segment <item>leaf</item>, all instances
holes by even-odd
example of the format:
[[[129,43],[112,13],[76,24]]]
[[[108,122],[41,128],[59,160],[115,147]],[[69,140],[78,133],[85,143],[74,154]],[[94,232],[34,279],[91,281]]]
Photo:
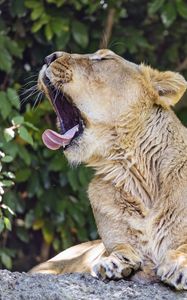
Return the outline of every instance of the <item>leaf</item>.
[[[40,7],[41,4],[40,1],[34,0],[26,0],[25,3],[24,3],[27,8],[35,8]]]
[[[35,211],[31,210],[26,214],[25,219],[25,228],[29,229],[30,228],[32,227],[35,217],[34,212]]]
[[[152,1],[152,2],[148,4],[148,14],[151,15],[155,14],[163,5],[165,1],[166,0],[156,0]]]
[[[4,229],[4,220],[1,216],[0,219],[0,234]]]
[[[9,155],[6,155],[0,160],[5,163],[9,163],[12,162],[14,158],[13,157]]]
[[[28,151],[24,146],[20,145],[18,145],[18,147],[20,151],[18,153],[19,157],[24,161],[26,165],[30,165],[31,163],[31,157]]]
[[[87,183],[88,184],[90,177],[89,173],[87,169],[81,167],[79,170],[78,174],[79,180],[82,186],[86,187]]]
[[[10,232],[12,229],[12,227],[10,221],[7,217],[4,217],[4,222],[6,229],[8,229]]]
[[[48,23],[50,19],[50,17],[48,16],[49,15],[43,14],[41,18],[36,22],[34,24],[32,27],[32,32],[34,33],[38,31],[42,28],[42,26]]]
[[[18,169],[15,174],[16,178],[16,182],[23,182],[27,181],[31,174],[31,170],[28,168],[24,168],[22,169]]]
[[[15,175],[11,172],[9,171],[7,172],[3,172],[3,175],[8,178],[13,179],[15,179]]]
[[[14,143],[11,143],[11,148],[9,144],[4,144],[4,148],[7,154],[5,155],[8,155],[12,157],[14,159],[18,153],[19,149],[18,151],[18,144]]]
[[[18,227],[16,231],[16,233],[19,239],[23,242],[28,243],[29,241],[29,235],[27,231],[24,227]]]
[[[39,198],[43,192],[43,190],[41,186],[39,175],[37,172],[33,172],[33,176],[31,176],[27,186],[27,189],[30,197],[35,196],[33,195],[37,195]]]
[[[14,258],[16,254],[16,250],[8,248],[3,248],[5,247],[2,248],[1,246],[0,251],[0,257],[2,253],[5,253],[9,256],[13,258],[13,256]]]
[[[4,91],[0,91],[0,112],[2,116],[3,119],[5,120],[9,115],[11,111],[11,106],[7,97],[7,95]]]
[[[176,9],[173,3],[172,2],[168,2],[168,3],[164,5],[161,15],[161,17],[162,21],[165,26],[165,27],[169,27],[175,20],[177,16]]]
[[[52,38],[53,36],[53,34],[52,28],[49,22],[45,27],[45,31],[44,29],[46,38],[49,42]]]
[[[34,130],[35,131],[39,131],[39,129],[32,124],[33,123],[27,122],[25,120],[24,124],[25,126]]]
[[[84,226],[86,221],[85,218],[84,214],[80,211],[76,209],[77,210],[71,210],[71,214],[73,218],[77,223],[78,224],[81,226]]]
[[[42,228],[44,224],[44,220],[40,218],[36,220],[35,220],[32,227],[34,231],[35,230],[38,230]]]
[[[59,251],[60,250],[60,246],[61,246],[60,240],[56,239],[53,241],[53,247],[55,251]]]
[[[5,253],[3,253],[5,252],[1,253],[1,260],[3,264],[7,269],[11,269],[12,267],[12,261],[10,257],[11,256],[9,256]]]
[[[77,43],[78,44],[83,48],[86,48],[88,45],[89,40],[88,35],[88,31],[85,25],[82,23],[78,21],[73,21],[72,26],[72,34],[74,39]]]
[[[7,191],[5,195],[4,196],[4,203],[14,212],[16,210],[17,202],[18,202],[17,195],[16,196],[15,191],[9,191],[11,190]]]
[[[7,89],[7,93],[8,99],[9,99],[12,106],[18,109],[20,109],[20,103],[19,98],[17,93],[14,89],[10,88]]]
[[[1,46],[0,49],[0,69],[8,73],[10,72],[12,67],[12,63],[13,63],[11,55],[9,53],[6,48]]]
[[[182,18],[187,19],[187,3],[184,2],[186,1],[180,0],[176,0],[176,2],[177,10],[179,14]]]
[[[71,186],[73,190],[74,191],[75,191],[79,190],[79,186],[80,187],[76,172],[72,170],[69,170],[67,174],[68,179]]]
[[[18,130],[18,133],[21,138],[25,141],[31,145],[33,145],[33,141],[32,137],[28,131],[25,127],[21,126]]]
[[[11,128],[6,128],[4,131],[4,135],[6,142],[8,142],[12,140],[15,136],[15,132],[13,128],[9,127]]]
[[[87,239],[87,233],[85,228],[83,227],[81,228],[79,228],[77,235],[79,240],[86,241]]]
[[[66,32],[67,31],[62,31],[60,35],[56,37],[56,45],[57,49],[64,49],[69,41],[70,37],[70,33],[68,31]]]
[[[37,23],[36,21],[32,27],[32,32],[35,33],[41,29],[44,24],[40,21],[42,20],[39,20]]]
[[[21,58],[22,58],[22,48],[20,48],[17,42],[13,40],[8,37],[6,37],[5,42],[5,46],[10,53],[11,54],[14,56]]]
[[[57,36],[61,36],[62,32],[69,32],[69,20],[67,19],[56,18],[52,20],[51,23],[51,27],[53,31]]]
[[[62,171],[65,163],[64,161],[64,157],[62,155],[58,156],[60,155],[55,155],[49,163],[48,165],[48,169],[52,171]]]
[[[11,14],[14,16],[22,17],[26,15],[26,10],[24,4],[24,0],[15,0],[11,2]]]
[[[31,18],[32,20],[36,20],[42,15],[44,11],[44,8],[41,2],[41,6],[38,6],[34,8],[31,14]]]
[[[51,243],[53,240],[54,235],[52,226],[50,225],[52,224],[46,224],[44,225],[46,226],[42,227],[42,231],[44,238],[44,239],[48,244],[52,244]]]
[[[8,29],[5,22],[1,17],[0,19],[0,32],[5,34],[6,33],[8,32]]]
[[[2,186],[6,187],[10,187],[14,185],[14,182],[11,180],[3,180],[1,181],[2,185]]]
[[[14,213],[12,209],[8,206],[6,204],[3,204],[0,206],[4,209],[8,210],[9,213],[13,215],[14,215]]]
[[[23,124],[24,120],[24,117],[22,116],[17,116],[13,118],[12,119],[12,124],[15,125],[19,125]]]
[[[57,0],[59,1],[55,0],[47,0],[48,3],[53,3],[58,7],[62,6],[65,2],[65,0]]]

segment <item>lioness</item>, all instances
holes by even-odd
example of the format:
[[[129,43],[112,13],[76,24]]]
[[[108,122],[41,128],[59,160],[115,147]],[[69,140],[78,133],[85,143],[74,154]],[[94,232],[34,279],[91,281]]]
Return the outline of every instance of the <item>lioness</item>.
[[[177,103],[187,88],[187,83],[183,77],[177,73],[167,71],[160,72],[142,64],[137,65],[126,60],[109,50],[102,49],[93,54],[81,55],[56,52],[46,57],[45,63],[40,72],[38,81],[39,89],[45,93],[51,102],[57,114],[60,133],[50,130],[46,130],[43,135],[43,140],[48,148],[53,149],[64,148],[64,153],[70,163],[76,165],[82,162],[95,169],[95,176],[90,184],[88,194],[102,241],[89,242],[66,250],[49,261],[34,268],[32,272],[58,273],[73,272],[89,272],[96,277],[112,279],[124,278],[131,275],[136,271],[141,270],[145,273],[155,276],[177,289],[187,289],[187,131],[172,111],[170,107]]]

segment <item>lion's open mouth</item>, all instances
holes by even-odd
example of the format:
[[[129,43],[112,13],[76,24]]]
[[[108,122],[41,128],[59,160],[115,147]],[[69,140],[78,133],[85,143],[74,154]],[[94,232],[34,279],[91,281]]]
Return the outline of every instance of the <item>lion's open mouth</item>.
[[[58,119],[60,127],[60,134],[50,129],[45,130],[42,136],[43,142],[48,148],[52,150],[56,150],[60,148],[60,147],[67,148],[74,139],[80,135],[83,131],[83,121],[80,114],[79,110],[73,105],[68,97],[58,90],[52,85],[46,76],[43,80],[47,87],[50,98]]]

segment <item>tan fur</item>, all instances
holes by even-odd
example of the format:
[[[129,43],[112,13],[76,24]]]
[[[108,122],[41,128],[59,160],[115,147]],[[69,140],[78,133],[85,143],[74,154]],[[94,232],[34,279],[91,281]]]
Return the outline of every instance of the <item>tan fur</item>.
[[[94,263],[99,260],[101,256],[105,254],[105,249],[103,243],[99,240],[95,240],[97,241],[88,242],[75,246],[72,247],[62,252],[46,262],[39,265],[33,268],[30,272],[33,273],[40,272],[38,273],[58,274],[76,272],[91,272],[91,270],[92,264],[96,264]]]
[[[47,69],[45,65],[40,73],[39,82],[40,88],[48,94],[42,79],[45,72],[53,84],[64,92],[79,109],[86,124],[83,134],[64,152],[70,163],[77,164],[83,162],[95,169],[95,176],[90,184],[88,193],[100,236],[105,247],[105,253],[100,243],[96,261],[87,259],[85,268],[85,257],[80,254],[79,258],[71,260],[70,251],[66,269],[62,268],[64,263],[59,262],[60,270],[53,263],[46,272],[52,270],[57,273],[87,270],[95,276],[105,278],[119,278],[128,276],[134,271],[141,269],[146,272],[153,273],[164,281],[178,289],[187,289],[187,247],[182,245],[187,244],[187,131],[170,108],[180,99],[187,87],[185,79],[177,73],[171,72],[160,72],[144,65],[136,65],[127,61],[108,50],[101,50],[91,55],[81,55],[58,52],[58,57]],[[34,271],[44,271],[40,267]],[[104,57],[106,60],[98,60]]]

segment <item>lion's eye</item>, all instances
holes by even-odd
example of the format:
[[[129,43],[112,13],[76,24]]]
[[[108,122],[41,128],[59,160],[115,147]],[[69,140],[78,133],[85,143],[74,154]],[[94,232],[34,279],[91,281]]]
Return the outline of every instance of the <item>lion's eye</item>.
[[[111,59],[111,57],[102,57],[97,56],[89,58],[94,62],[97,62]]]

